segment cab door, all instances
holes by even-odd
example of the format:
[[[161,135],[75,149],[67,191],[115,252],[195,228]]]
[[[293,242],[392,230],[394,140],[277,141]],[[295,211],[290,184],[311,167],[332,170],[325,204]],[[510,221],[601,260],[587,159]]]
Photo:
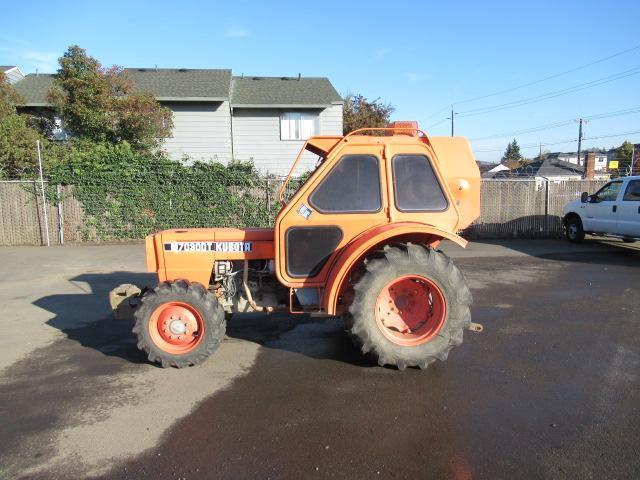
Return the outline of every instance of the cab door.
[[[609,183],[604,186],[597,192],[589,197],[588,201],[585,205],[585,209],[583,221],[583,226],[585,231],[600,233],[617,233],[618,211],[618,197],[620,193],[622,185],[622,180],[617,180]]]
[[[640,179],[633,179],[628,181],[620,202],[619,201],[618,222],[618,233],[627,236],[640,238]]]
[[[384,163],[381,147],[369,145],[351,145],[337,152],[323,164],[283,210],[276,221],[276,249],[278,274],[283,284],[290,286],[323,286],[332,258],[346,245],[363,232],[377,225],[387,223],[384,169]]]

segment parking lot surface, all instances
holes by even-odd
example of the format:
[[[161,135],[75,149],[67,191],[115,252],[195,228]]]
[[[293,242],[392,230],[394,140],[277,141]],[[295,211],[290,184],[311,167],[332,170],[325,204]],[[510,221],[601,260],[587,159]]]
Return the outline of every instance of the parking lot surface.
[[[467,250],[445,247],[466,275],[474,296],[473,320],[484,325],[484,333],[465,333],[465,343],[452,351],[447,362],[433,364],[427,371],[383,368],[357,351],[342,330],[340,320],[281,315],[233,317],[221,349],[203,365],[181,370],[150,366],[134,344],[130,322],[111,319],[106,292],[119,283],[152,284],[155,276],[145,273],[143,245],[0,248],[2,314],[0,344],[0,478],[80,478],[89,476],[120,479],[235,478],[437,478],[468,479],[595,478],[640,478],[640,248],[617,241],[591,242],[578,246],[559,241],[473,242]]]

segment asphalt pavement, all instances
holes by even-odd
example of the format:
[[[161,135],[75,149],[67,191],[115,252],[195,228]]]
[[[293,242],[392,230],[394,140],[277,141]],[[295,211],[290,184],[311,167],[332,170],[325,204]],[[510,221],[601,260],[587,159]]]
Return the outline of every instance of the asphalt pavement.
[[[467,250],[444,246],[466,275],[474,296],[473,320],[484,325],[484,333],[465,332],[464,344],[452,351],[447,362],[434,364],[427,370],[382,368],[356,350],[343,332],[340,320],[281,315],[236,316],[229,322],[228,337],[217,353],[204,364],[184,370],[162,369],[148,363],[135,346],[129,322],[110,319],[107,293],[117,283],[153,283],[153,276],[144,272],[143,245],[0,248],[2,314],[0,344],[0,478],[210,479],[388,478],[515,479],[554,478],[640,479],[640,248],[614,240],[574,246],[561,241],[472,242]]]

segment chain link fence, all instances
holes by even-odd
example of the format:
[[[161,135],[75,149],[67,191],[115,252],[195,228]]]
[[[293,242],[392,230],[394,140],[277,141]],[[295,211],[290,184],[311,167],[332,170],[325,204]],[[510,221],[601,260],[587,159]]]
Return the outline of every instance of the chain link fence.
[[[483,179],[481,190],[481,215],[463,234],[468,238],[525,238],[560,237],[563,231],[562,218],[563,207],[569,202],[578,198],[583,191],[593,193],[607,182],[603,180],[557,180],[535,179]]]
[[[148,233],[167,228],[271,226],[281,207],[277,196],[283,182],[282,178],[260,178],[249,186],[181,182],[162,185],[141,183],[116,185],[108,192],[87,188],[45,184],[46,198],[42,198],[39,182],[28,181],[0,181],[0,245],[46,245],[46,230],[43,212],[46,204],[50,244],[93,242],[110,242],[140,240]],[[482,181],[481,204],[481,216],[462,234],[471,239],[559,237],[562,233],[561,219],[563,206],[568,202],[579,197],[582,191],[595,192],[605,181],[566,180],[560,181],[508,179],[486,179]],[[286,189],[285,198],[290,198],[299,186],[300,180],[294,180]]]

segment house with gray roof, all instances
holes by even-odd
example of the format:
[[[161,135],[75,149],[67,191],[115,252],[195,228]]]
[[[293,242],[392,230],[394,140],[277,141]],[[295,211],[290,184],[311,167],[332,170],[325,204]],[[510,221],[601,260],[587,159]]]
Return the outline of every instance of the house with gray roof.
[[[341,135],[343,101],[329,80],[323,77],[278,77],[234,76],[229,69],[180,69],[128,68],[124,70],[132,81],[135,91],[147,91],[152,93],[160,103],[172,111],[174,125],[172,136],[164,141],[163,148],[174,159],[189,161],[217,161],[226,163],[233,159],[253,162],[259,170],[277,175],[285,175],[307,137],[314,135]],[[21,109],[25,112],[50,109],[46,96],[55,76],[49,74],[30,74],[15,83],[14,87],[26,100]],[[311,169],[317,160],[308,152],[302,159],[301,169]]]

